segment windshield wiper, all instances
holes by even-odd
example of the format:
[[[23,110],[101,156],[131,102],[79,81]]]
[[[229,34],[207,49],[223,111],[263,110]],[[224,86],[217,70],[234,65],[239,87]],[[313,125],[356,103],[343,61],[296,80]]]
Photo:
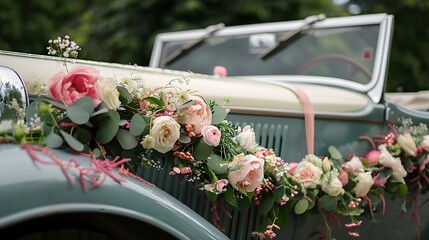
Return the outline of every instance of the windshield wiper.
[[[216,32],[224,28],[226,26],[222,23],[218,23],[220,24],[212,25],[206,27],[206,33],[198,39],[189,41],[184,44],[178,49],[168,56],[162,61],[161,66],[164,67],[169,63],[172,62],[189,51],[190,50],[197,46],[205,40],[211,37]]]
[[[269,48],[265,51],[258,56],[263,60],[267,59],[276,53],[283,48],[288,41],[298,34],[307,27],[319,21],[321,21],[325,19],[327,17],[323,14],[319,14],[319,15],[308,16],[308,17],[304,19],[304,23],[298,28],[290,32],[288,32],[280,36],[279,40],[277,44]]]

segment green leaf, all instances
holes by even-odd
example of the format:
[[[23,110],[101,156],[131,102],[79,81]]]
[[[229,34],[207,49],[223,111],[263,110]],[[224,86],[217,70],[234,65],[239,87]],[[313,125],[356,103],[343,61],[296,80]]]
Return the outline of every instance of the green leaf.
[[[65,110],[68,108],[65,104],[59,102],[48,97],[41,95],[43,96],[40,96],[33,102],[37,104],[42,101],[49,103],[58,108]]]
[[[101,156],[101,152],[99,148],[96,148],[91,151],[91,155],[95,157],[96,158],[100,157]]]
[[[342,155],[337,148],[333,146],[329,146],[328,151],[330,155],[333,159],[339,160],[342,159]]]
[[[282,199],[285,194],[285,189],[284,185],[282,185],[273,190],[273,195],[274,201],[278,201],[282,200]]]
[[[299,215],[305,213],[308,207],[309,203],[307,199],[302,199],[298,201],[295,205],[294,210],[297,215]]]
[[[46,145],[50,148],[58,148],[62,146],[63,144],[63,138],[57,134],[53,132],[52,132],[46,136],[44,140]]]
[[[74,136],[78,141],[84,144],[89,144],[92,139],[92,135],[90,131],[80,128],[78,128],[75,133]]]
[[[71,148],[75,149],[75,150],[80,152],[84,150],[84,145],[73,137],[73,136],[62,130],[60,130],[60,132],[64,139]]]
[[[272,196],[270,195],[264,195],[264,196],[261,201],[259,206],[258,207],[258,214],[261,215],[265,215],[272,209],[274,202],[274,200]]]
[[[320,199],[321,201],[321,207],[324,211],[331,212],[335,211],[338,203],[338,199],[336,197],[328,196],[330,195],[325,195]]]
[[[205,143],[202,137],[195,143],[194,148],[193,154],[195,159],[200,160],[204,160],[206,159],[212,154],[213,150],[213,146],[210,146]]]
[[[123,129],[119,129],[117,133],[116,137],[122,148],[127,150],[135,148],[137,146],[138,142],[134,136],[127,130]]]
[[[229,185],[228,184],[227,191],[223,192],[224,197],[227,202],[234,207],[238,207],[237,201],[235,196],[234,193],[233,188]]]
[[[218,106],[214,106],[213,109],[212,120],[212,124],[218,124],[222,122],[226,117],[228,113],[226,111],[223,107]]]
[[[228,168],[227,164],[223,165],[222,164],[222,160],[223,160],[219,155],[213,154],[207,158],[207,163],[210,168],[217,174],[223,174],[227,172]]]
[[[159,106],[159,107],[163,107],[164,105],[164,103],[160,100],[154,97],[147,97],[142,100],[143,101],[147,101],[151,103],[151,104],[155,104]]]
[[[127,105],[132,102],[132,97],[128,90],[124,87],[120,86],[118,86],[116,87],[119,93],[119,99],[122,104]]]
[[[92,98],[88,97],[82,97],[78,99],[69,107],[74,107],[78,106],[84,109],[87,113],[91,114],[94,110],[95,106]]]
[[[93,117],[104,113],[107,113],[109,109],[105,107],[103,107],[98,110],[90,114],[92,115],[89,116]]]
[[[120,117],[118,112],[114,110],[110,110],[105,114],[103,114],[99,116],[99,127],[96,133],[96,137],[100,142],[101,144],[105,144],[111,141],[116,135],[119,129],[119,127]]]
[[[217,199],[217,197],[218,195],[210,191],[204,191],[206,196],[211,202],[215,202]]]
[[[193,105],[194,104],[194,100],[190,100],[185,103],[177,107],[177,111],[178,110],[185,108],[186,108]]]
[[[248,209],[251,205],[252,203],[251,199],[250,199],[247,197],[242,197],[244,198],[239,198],[238,204],[238,208],[240,211],[244,211]]]
[[[132,118],[130,122],[130,127],[129,129],[131,134],[135,136],[138,136],[142,134],[146,126],[146,123],[143,117],[139,114],[135,114]]]

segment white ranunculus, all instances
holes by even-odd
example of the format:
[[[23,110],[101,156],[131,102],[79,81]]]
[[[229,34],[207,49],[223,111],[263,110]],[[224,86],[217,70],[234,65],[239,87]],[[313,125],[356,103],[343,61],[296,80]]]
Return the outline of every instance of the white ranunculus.
[[[415,143],[410,133],[407,133],[403,135],[399,135],[397,141],[404,151],[406,155],[415,157],[417,154],[417,148]]]
[[[327,173],[322,177],[321,184],[322,190],[329,195],[334,197],[344,193],[343,185],[342,184],[338,177],[338,172],[334,171],[331,171]]]
[[[358,173],[357,177],[353,180],[357,182],[357,183],[355,187],[353,189],[354,192],[357,197],[362,197],[366,196],[374,183],[371,173],[371,172],[363,172],[359,173]]]
[[[161,153],[165,153],[171,150],[174,146],[175,142],[179,139],[180,135],[180,125],[172,118],[168,116],[162,116],[154,119],[153,121],[153,125],[150,131],[150,135],[154,138],[154,149]]]
[[[116,87],[117,85],[112,80],[104,79],[103,80],[97,81],[96,86],[99,93],[99,96],[102,101],[109,109],[113,109],[113,110],[117,109],[120,105],[121,103],[119,99],[120,94],[119,93]]]
[[[243,128],[243,130],[235,139],[239,144],[242,149],[249,151],[253,149],[256,145],[255,134],[251,126],[247,125]]]
[[[358,172],[362,172],[364,171],[364,167],[362,163],[362,162],[359,157],[355,156],[353,156],[351,160],[346,163],[346,164],[352,171],[356,173]]]
[[[379,164],[384,165],[382,166],[388,167],[392,169],[392,175],[393,179],[395,179],[405,184],[404,177],[406,177],[407,173],[401,162],[400,158],[396,158],[392,156],[388,150],[387,150],[385,145],[380,145],[379,147],[380,153],[379,160]]]
[[[294,171],[293,176],[292,176],[294,180],[300,184],[303,188],[315,188],[319,185],[321,180],[321,176],[323,173],[322,169],[316,166],[312,163],[304,160],[305,161],[301,161]]]

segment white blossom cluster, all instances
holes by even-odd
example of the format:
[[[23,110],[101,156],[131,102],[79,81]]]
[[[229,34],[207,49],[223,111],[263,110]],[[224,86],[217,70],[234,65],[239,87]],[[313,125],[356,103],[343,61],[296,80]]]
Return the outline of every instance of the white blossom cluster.
[[[55,39],[50,39],[48,42],[50,46],[48,48],[47,46],[48,54],[49,55],[51,55],[60,57],[69,58],[67,57],[77,58],[78,54],[78,51],[81,50],[79,46],[73,41],[71,41],[69,36],[65,34],[64,38],[58,37]]]

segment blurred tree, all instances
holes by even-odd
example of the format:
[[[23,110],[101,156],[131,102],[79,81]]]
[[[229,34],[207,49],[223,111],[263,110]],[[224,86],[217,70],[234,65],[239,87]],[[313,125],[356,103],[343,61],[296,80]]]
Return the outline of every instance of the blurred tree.
[[[42,54],[46,54],[47,41],[51,38],[53,38],[65,33],[71,35],[73,31],[71,30],[79,25],[79,14],[85,10],[90,5],[91,1],[79,0],[70,1],[54,0],[17,0],[13,1],[7,0],[0,0],[0,21],[1,25],[0,32],[0,49]]]

